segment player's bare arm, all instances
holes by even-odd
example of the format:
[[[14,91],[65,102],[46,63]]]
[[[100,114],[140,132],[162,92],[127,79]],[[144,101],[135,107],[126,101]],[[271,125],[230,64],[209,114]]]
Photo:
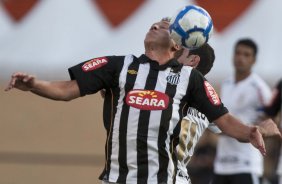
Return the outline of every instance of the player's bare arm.
[[[78,97],[80,97],[80,93],[78,85],[76,81],[75,80],[67,81],[46,81],[37,79],[35,76],[28,74],[20,72],[15,72],[11,77],[11,79],[8,85],[5,89],[5,91],[8,91],[14,88],[24,91],[29,91],[40,96],[54,100],[65,101],[69,101]]]
[[[255,147],[265,156],[266,152],[264,141],[262,135],[257,126],[248,126],[242,123],[237,119],[231,115],[232,114],[227,113],[215,120],[215,122],[217,125],[222,131],[224,133],[227,135],[237,139],[243,142],[249,142]]]

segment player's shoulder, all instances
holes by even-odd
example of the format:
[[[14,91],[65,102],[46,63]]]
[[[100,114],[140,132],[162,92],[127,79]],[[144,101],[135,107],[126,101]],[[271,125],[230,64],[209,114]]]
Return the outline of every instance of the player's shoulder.
[[[252,73],[250,77],[250,83],[255,87],[261,89],[270,89],[270,88],[266,82],[262,77],[255,73]]]
[[[111,67],[115,68],[117,69],[122,67],[125,63],[129,63],[133,61],[135,57],[134,55],[130,54],[126,55],[115,55],[107,56],[103,57],[108,61],[108,66]]]
[[[107,60],[116,61],[120,61],[124,60],[127,55],[108,55],[110,56],[105,56],[105,58],[109,59]]]

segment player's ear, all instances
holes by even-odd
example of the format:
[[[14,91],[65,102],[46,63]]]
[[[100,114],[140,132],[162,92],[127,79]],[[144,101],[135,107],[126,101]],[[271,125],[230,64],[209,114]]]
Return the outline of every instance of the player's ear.
[[[172,39],[171,40],[172,46],[171,50],[174,51],[178,51],[183,49],[183,46],[182,46],[178,44]]]
[[[195,68],[199,65],[200,61],[200,57],[197,55],[192,55],[194,56],[191,62],[192,62],[193,66],[191,67]]]
[[[182,46],[175,43],[174,48],[175,46],[176,50],[181,50],[183,47]]]

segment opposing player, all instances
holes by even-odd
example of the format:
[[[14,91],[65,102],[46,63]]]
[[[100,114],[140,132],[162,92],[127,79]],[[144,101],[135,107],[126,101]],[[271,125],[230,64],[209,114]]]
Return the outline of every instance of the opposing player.
[[[175,53],[181,49],[170,37],[167,22],[161,21],[152,25],[145,38],[145,53],[138,58],[133,55],[121,56],[108,56],[91,59],[69,68],[71,80],[67,81],[56,81],[52,82],[40,80],[31,75],[20,72],[14,73],[5,91],[15,88],[26,91],[51,99],[68,101],[86,95],[95,93],[102,89],[106,89],[105,99],[108,103],[106,107],[108,115],[105,124],[107,131],[107,139],[105,156],[106,160],[105,167],[100,177],[103,183],[141,183],[160,184],[173,183],[174,166],[170,151],[170,142],[175,136],[174,131],[183,117],[182,110],[186,103],[204,113],[210,122],[215,122],[224,133],[243,141],[250,142],[264,154],[266,153],[261,131],[258,127],[245,125],[228,113],[226,109],[207,80],[198,72],[190,67],[179,64],[174,58]],[[272,131],[273,134],[278,132]]]
[[[180,132],[179,137],[174,143],[176,147],[175,151],[177,162],[176,183],[189,183],[189,176],[187,170],[187,165],[191,158],[194,152],[194,148],[207,127],[215,133],[222,133],[213,123],[210,123],[205,115],[196,109],[192,107],[188,107],[187,115],[183,119],[179,125]],[[204,75],[206,75],[211,69],[213,65],[215,58],[214,50],[208,45],[210,44],[206,44],[198,49],[190,51],[189,56],[185,57],[188,53],[182,55],[178,60],[186,65],[194,67]],[[277,131],[276,125],[267,121],[266,121],[258,126],[263,130],[267,126],[271,126]],[[184,52],[188,52],[186,49]],[[237,142],[239,141],[233,140]]]
[[[253,72],[252,69],[256,62],[257,46],[253,40],[249,39],[240,39],[235,45],[233,62],[235,74],[224,81],[221,87],[221,98],[225,105],[229,108],[230,112],[243,121],[244,121],[250,125],[257,125],[263,112],[262,111],[263,107],[270,99],[271,95],[271,91],[267,84],[263,80],[263,79]],[[263,158],[259,152],[250,145],[252,144],[241,143],[223,134],[219,136],[217,147],[216,157],[214,167],[215,175],[213,184],[224,184],[228,183],[237,184],[258,184],[263,172]]]

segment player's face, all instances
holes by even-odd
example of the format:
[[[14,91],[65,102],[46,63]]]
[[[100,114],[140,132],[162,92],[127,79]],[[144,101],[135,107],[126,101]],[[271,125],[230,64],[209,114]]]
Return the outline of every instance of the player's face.
[[[167,48],[171,47],[171,44],[172,46],[174,42],[173,41],[170,37],[169,28],[169,22],[167,21],[159,21],[161,22],[154,23],[151,27],[146,35],[145,40],[145,44],[155,44],[162,47]]]
[[[255,57],[253,49],[251,47],[244,45],[240,44],[235,48],[234,59],[234,65],[236,72],[245,73],[246,73],[250,72],[252,67],[255,62]]]

